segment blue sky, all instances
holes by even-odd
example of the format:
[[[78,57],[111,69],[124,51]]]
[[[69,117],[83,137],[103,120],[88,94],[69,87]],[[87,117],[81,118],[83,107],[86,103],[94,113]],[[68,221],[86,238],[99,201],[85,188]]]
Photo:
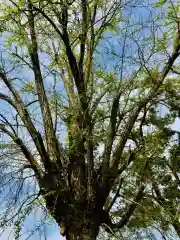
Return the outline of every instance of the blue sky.
[[[47,235],[48,239],[49,240],[64,240],[66,239],[59,234],[59,230],[58,229],[54,227],[54,229],[52,226],[51,231],[50,229]],[[0,240],[15,240],[14,236],[13,235],[13,229],[11,228],[7,228],[7,229],[1,237],[0,235]],[[31,240],[40,240],[40,237],[38,236],[34,236],[29,239]],[[44,240],[43,238],[42,240]]]

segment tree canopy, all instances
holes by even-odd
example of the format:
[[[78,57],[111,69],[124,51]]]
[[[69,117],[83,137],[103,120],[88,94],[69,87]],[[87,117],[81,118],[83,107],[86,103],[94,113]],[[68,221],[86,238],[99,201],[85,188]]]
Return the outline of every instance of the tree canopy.
[[[42,223],[55,220],[60,229],[61,234],[68,240],[92,240],[102,236],[118,239],[154,239],[157,232],[162,239],[171,239],[170,234],[180,236],[180,96],[180,69],[179,65],[180,45],[180,1],[159,0],[155,1],[135,0],[9,0],[0,4],[1,10],[0,19],[1,25],[0,54],[0,188],[1,208],[0,226],[3,230],[10,225],[14,226],[15,239],[21,239],[24,221],[36,211],[41,211],[42,222],[34,227],[28,238],[41,228]]]

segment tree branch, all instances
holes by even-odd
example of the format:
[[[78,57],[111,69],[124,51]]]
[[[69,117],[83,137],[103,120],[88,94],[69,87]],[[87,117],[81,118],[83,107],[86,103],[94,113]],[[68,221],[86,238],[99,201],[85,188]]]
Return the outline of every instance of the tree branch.
[[[11,123],[8,121],[6,117],[4,117],[1,113],[0,116],[3,120],[2,122],[5,124],[6,124],[10,127],[14,134],[16,134],[16,133]]]
[[[124,131],[122,133],[118,144],[113,154],[112,165],[112,169],[117,169],[119,164],[120,159],[125,145],[128,137],[138,116],[140,111],[142,107],[140,103],[139,106],[135,107],[134,111],[130,114],[129,120],[127,122],[125,128],[124,126]]]
[[[39,59],[38,52],[38,46],[36,36],[34,21],[33,6],[29,0],[28,7],[29,12],[28,16],[28,20],[30,31],[31,40],[32,44],[29,48],[29,53],[31,57],[32,64],[35,77],[35,81],[39,100],[44,123],[45,133],[47,145],[48,153],[50,157],[54,161],[60,163],[61,157],[58,146],[58,141],[55,134],[50,110],[48,101],[45,90],[42,76],[41,72]]]
[[[117,117],[119,106],[119,100],[122,93],[120,90],[115,97],[113,101],[111,112],[110,120],[107,132],[107,137],[105,146],[104,157],[102,165],[103,169],[105,169],[109,167],[109,164],[111,153],[112,148],[115,135],[116,135],[116,129]]]
[[[172,224],[174,228],[175,229],[178,236],[180,237],[180,224],[178,218],[176,216],[176,211],[173,206],[172,203],[171,203],[164,198],[161,193],[156,182],[153,179],[152,185],[157,197],[156,199],[159,204],[168,212],[170,213],[170,216],[172,220]]]
[[[130,218],[133,214],[137,206],[141,199],[142,199],[145,187],[144,183],[143,185],[142,183],[141,186],[140,186],[136,195],[133,201],[130,205],[127,210],[122,217],[122,219],[117,223],[113,225],[112,226],[113,229],[119,229],[125,226],[129,220]]]
[[[148,169],[150,173],[151,177],[153,190],[155,191],[156,197],[155,199],[159,204],[161,206],[165,209],[164,210],[168,212],[170,217],[172,221],[172,224],[178,236],[180,237],[180,224],[178,218],[176,216],[177,213],[173,205],[173,202],[171,201],[166,200],[161,193],[161,192],[155,179],[154,179],[152,170],[149,165],[148,168]]]
[[[85,53],[85,46],[86,40],[88,29],[88,13],[87,9],[88,5],[87,0],[81,0],[82,16],[82,33],[80,38],[81,42],[80,47],[80,55],[79,64],[79,68],[82,74],[83,74],[83,65]]]
[[[47,14],[41,9],[36,7],[37,6],[32,5],[34,9],[35,10],[40,13],[41,13],[44,18],[49,22],[61,38],[66,48],[66,52],[68,60],[71,70],[72,74],[74,78],[75,82],[78,92],[79,97],[81,104],[82,109],[85,113],[87,109],[87,100],[86,93],[85,89],[84,78],[80,71],[75,57],[73,53],[71,48],[67,31],[67,27],[66,29],[64,25],[63,32],[64,33],[62,33],[53,21],[53,20],[49,18]]]
[[[15,108],[21,118],[22,121],[25,125],[28,131],[31,136],[34,143],[40,155],[45,168],[48,168],[49,164],[49,158],[46,151],[43,141],[43,140],[40,134],[36,129],[30,117],[26,107],[21,98],[19,94],[16,90],[11,83],[11,82],[7,77],[5,73],[4,73],[1,68],[0,73],[0,77],[8,88],[12,94],[14,98],[14,101],[12,100],[7,96],[3,94],[0,94],[0,98],[6,101],[12,106]]]
[[[127,160],[120,168],[119,170],[118,168],[118,174],[122,174],[123,171],[129,166],[132,161],[133,163],[133,161],[135,158],[135,154],[132,150],[132,153],[131,151]]]
[[[0,99],[4,100],[5,101],[10,104],[13,108],[17,110],[16,103],[8,96],[4,94],[0,93]],[[0,74],[1,75],[1,72]],[[2,76],[0,76],[0,77],[1,77]]]
[[[143,99],[139,101],[140,102],[135,105],[139,105],[137,107],[135,106],[134,110],[129,117],[129,119],[126,124],[123,132],[119,142],[114,152],[113,156],[112,167],[113,169],[117,169],[120,159],[122,153],[128,137],[137,118],[140,112],[144,106],[156,96],[160,87],[167,75],[171,69],[175,61],[179,55],[180,47],[180,43],[179,43],[175,46],[174,47],[173,52],[171,56],[169,58],[167,62],[164,67],[162,72],[156,85],[153,85],[147,96]],[[178,37],[180,41],[180,36],[178,36]]]
[[[40,166],[34,158],[30,151],[29,150],[20,138],[15,134],[13,134],[8,130],[1,124],[0,123],[0,127],[1,131],[2,131],[8,135],[14,142],[22,151],[24,155],[29,162],[36,175],[39,179],[42,177],[42,170]]]
[[[123,215],[121,219],[118,223],[112,225],[112,228],[115,229],[119,229],[125,226],[129,220],[130,218],[133,214],[137,206],[143,197],[145,188],[145,182],[146,182],[148,177],[147,174],[148,164],[148,160],[147,160],[144,167],[143,171],[140,177],[140,179],[138,179],[137,183],[139,187],[137,192],[135,196],[133,201],[132,202],[128,207],[126,211]]]
[[[116,194],[115,193],[114,197],[109,205],[105,210],[107,211],[105,212],[109,212],[113,206],[116,200],[119,196],[119,193],[123,183],[123,178],[120,178],[119,184]]]

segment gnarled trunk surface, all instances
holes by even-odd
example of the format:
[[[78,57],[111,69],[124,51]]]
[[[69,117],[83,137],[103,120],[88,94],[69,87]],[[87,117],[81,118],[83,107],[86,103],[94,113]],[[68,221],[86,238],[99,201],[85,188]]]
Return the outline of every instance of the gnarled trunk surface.
[[[82,219],[76,218],[78,219],[73,219],[75,220],[71,222],[71,225],[67,230],[66,236],[65,234],[67,240],[95,240],[98,233],[99,227],[94,224],[93,220],[87,219]]]

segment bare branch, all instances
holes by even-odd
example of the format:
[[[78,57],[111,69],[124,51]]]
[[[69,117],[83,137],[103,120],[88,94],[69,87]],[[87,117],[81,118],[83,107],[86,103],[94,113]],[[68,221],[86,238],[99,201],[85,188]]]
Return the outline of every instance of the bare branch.
[[[9,103],[13,108],[17,110],[16,105],[16,103],[8,96],[4,94],[0,93],[0,99],[1,99]]]
[[[122,217],[122,219],[118,223],[113,225],[112,228],[115,229],[119,229],[125,226],[129,220],[130,218],[133,214],[137,206],[141,199],[142,199],[145,187],[145,185],[143,184],[141,184],[135,197],[132,204],[130,205],[125,213]]]
[[[119,196],[119,193],[123,183],[123,178],[120,178],[119,185],[116,193],[113,198],[111,202],[107,208],[108,209],[104,209],[108,212],[109,212],[113,206],[116,200]]]
[[[112,226],[112,228],[117,229],[119,229],[125,226],[136,209],[137,206],[142,199],[144,194],[145,187],[146,187],[145,183],[146,183],[148,177],[147,174],[148,164],[148,160],[147,160],[144,167],[143,171],[140,178],[137,182],[137,183],[139,186],[137,193],[136,193],[134,198],[132,202],[128,207],[126,211],[123,215],[120,221]]]
[[[38,178],[40,178],[42,174],[42,172],[41,168],[37,162],[34,158],[30,151],[28,149],[20,138],[17,137],[17,135],[13,134],[9,131],[1,124],[0,127],[0,129],[10,137],[17,145],[22,151],[24,155],[29,162],[32,168],[36,174]]]
[[[16,133],[14,129],[12,124],[8,121],[6,117],[4,117],[1,113],[0,116],[4,121],[2,121],[3,123],[8,125],[11,129],[16,136]]]

